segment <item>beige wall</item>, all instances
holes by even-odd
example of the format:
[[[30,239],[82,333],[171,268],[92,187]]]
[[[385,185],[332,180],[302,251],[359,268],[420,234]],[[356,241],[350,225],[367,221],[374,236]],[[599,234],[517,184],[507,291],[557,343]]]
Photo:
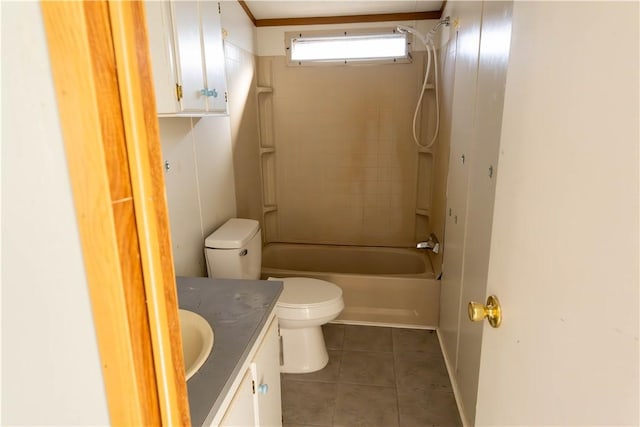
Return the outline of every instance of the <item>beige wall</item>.
[[[260,57],[260,76],[269,76],[270,82],[260,83],[272,86],[272,121],[260,126],[272,126],[275,150],[272,166],[274,177],[266,180],[267,192],[275,195],[278,241],[371,245],[409,246],[415,243],[415,219],[418,165],[417,149],[411,138],[411,122],[423,75],[424,52],[416,52],[413,63],[357,66],[287,66],[285,56]],[[424,162],[422,178],[431,180],[431,162]]]
[[[109,425],[109,416],[71,191],[39,2],[2,2],[2,39],[9,42],[2,45],[2,262],[1,336],[2,345],[0,425]]]
[[[411,123],[423,76],[425,64],[424,47],[417,45],[412,64],[301,67],[287,66],[284,54],[284,33],[300,29],[296,27],[265,27],[257,29],[259,85],[273,88],[273,93],[259,97],[260,127],[263,146],[276,148],[274,153],[262,153],[262,165],[265,205],[274,205],[275,210],[265,214],[266,239],[272,241],[369,245],[413,246],[417,240],[425,240],[431,228],[430,217],[433,213],[435,161],[431,154],[418,154],[411,136]],[[434,92],[428,90],[423,104],[426,112],[419,124],[419,134],[424,142],[434,133]],[[320,25],[302,27],[307,30],[363,28],[396,26],[398,22],[378,24]],[[401,22],[427,32],[436,21]],[[424,215],[416,215],[417,208]]]

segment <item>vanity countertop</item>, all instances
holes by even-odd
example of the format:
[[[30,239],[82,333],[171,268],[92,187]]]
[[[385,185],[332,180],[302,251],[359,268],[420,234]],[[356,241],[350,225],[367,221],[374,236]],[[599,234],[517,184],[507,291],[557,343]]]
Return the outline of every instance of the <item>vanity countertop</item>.
[[[276,281],[213,279],[197,277],[177,277],[177,286],[179,307],[199,314],[209,322],[214,331],[214,342],[212,351],[204,365],[187,382],[191,421],[194,426],[209,425],[220,408],[223,400],[230,390],[232,383],[239,373],[243,363],[257,339],[269,316],[274,309],[282,289],[282,282]]]

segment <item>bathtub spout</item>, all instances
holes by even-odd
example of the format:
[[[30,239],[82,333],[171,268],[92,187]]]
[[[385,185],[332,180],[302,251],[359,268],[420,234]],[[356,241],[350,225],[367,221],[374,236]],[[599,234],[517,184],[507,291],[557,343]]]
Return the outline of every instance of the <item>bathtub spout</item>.
[[[428,240],[426,241],[417,243],[416,248],[419,249],[426,249],[430,250],[435,253],[439,253],[439,242],[437,238],[434,233],[431,233]]]

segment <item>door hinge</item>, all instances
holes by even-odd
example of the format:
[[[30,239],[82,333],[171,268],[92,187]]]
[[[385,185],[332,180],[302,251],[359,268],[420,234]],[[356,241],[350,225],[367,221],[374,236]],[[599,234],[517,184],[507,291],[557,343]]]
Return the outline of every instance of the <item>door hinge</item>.
[[[220,15],[221,13],[221,5],[219,1],[218,3],[218,11]]]
[[[228,102],[228,94],[225,90],[225,102]]]
[[[177,100],[179,101],[182,99],[183,95],[183,90],[181,85],[177,84],[176,85],[176,92]]]
[[[255,382],[253,379],[252,381],[252,394],[254,394],[255,396],[256,392],[255,386]]]

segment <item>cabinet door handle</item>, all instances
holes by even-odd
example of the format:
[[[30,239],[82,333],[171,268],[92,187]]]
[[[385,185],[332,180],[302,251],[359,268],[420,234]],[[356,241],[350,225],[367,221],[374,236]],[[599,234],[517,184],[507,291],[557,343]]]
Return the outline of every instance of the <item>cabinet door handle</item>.
[[[268,388],[269,390],[268,384],[263,383],[258,386],[258,393],[263,394],[263,395],[268,393]]]
[[[211,89],[203,88],[205,89],[201,89],[200,93],[208,97],[212,97],[217,98],[218,96],[218,91],[217,93],[216,89]]]

